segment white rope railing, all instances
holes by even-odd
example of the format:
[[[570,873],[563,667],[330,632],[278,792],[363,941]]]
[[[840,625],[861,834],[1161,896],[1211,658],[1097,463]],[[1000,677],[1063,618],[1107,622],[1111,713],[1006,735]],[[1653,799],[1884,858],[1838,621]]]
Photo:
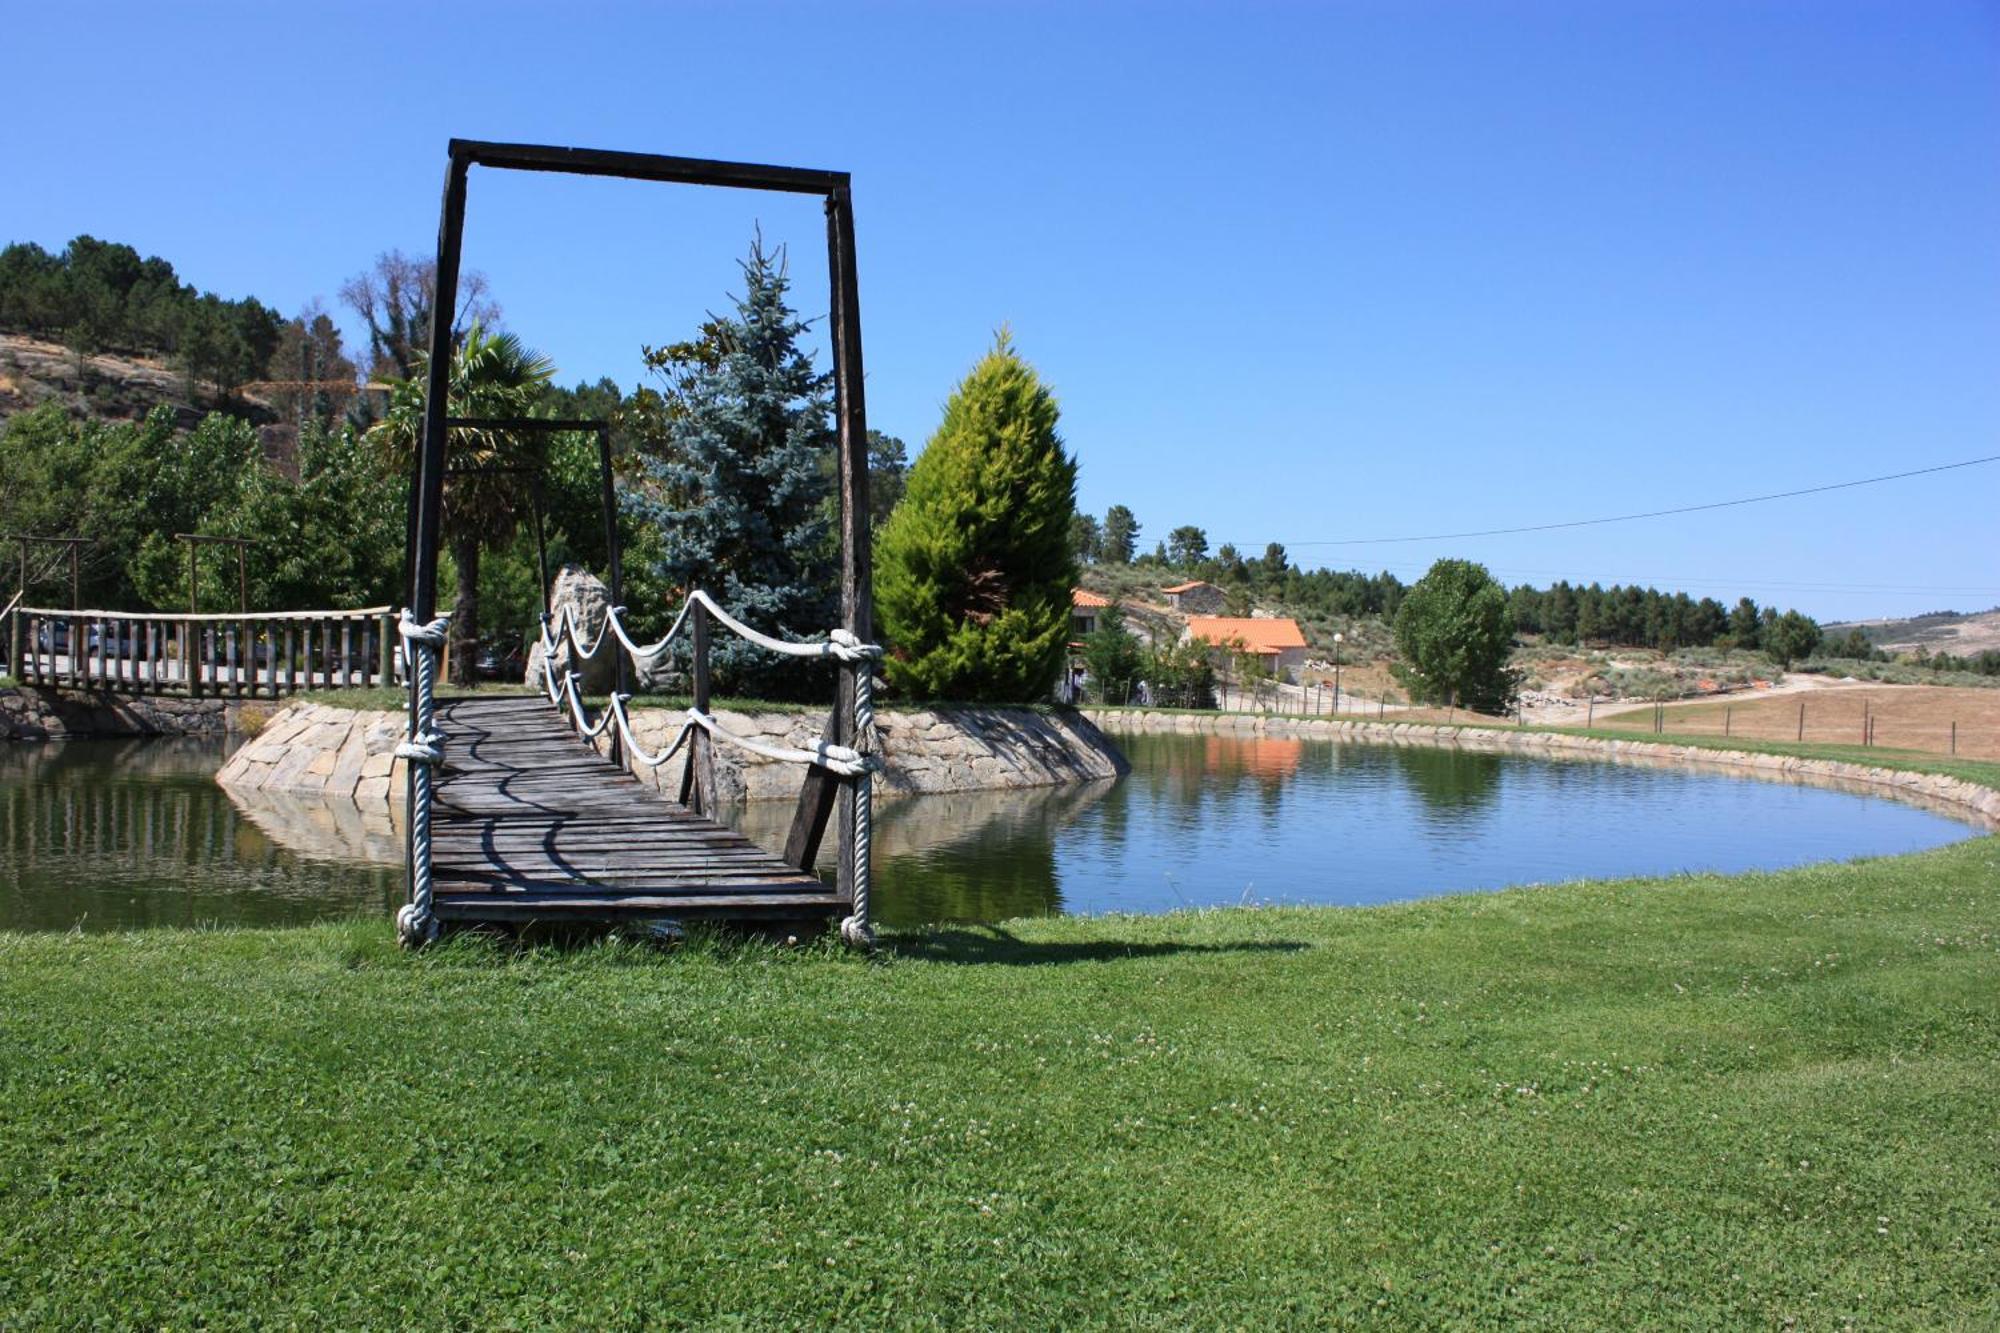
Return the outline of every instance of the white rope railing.
[[[541,637],[545,654],[553,654],[565,636],[579,661],[594,658],[607,633],[614,635],[629,654],[644,664],[659,658],[677,637],[693,608],[699,604],[711,617],[746,641],[772,652],[799,658],[833,658],[847,663],[879,658],[880,649],[863,643],[844,628],[833,629],[827,639],[799,641],[779,639],[756,630],[729,614],[706,592],[698,589],[689,594],[665,635],[649,646],[634,642],[622,621],[626,608],[617,605],[607,608],[605,620],[588,648],[582,647],[583,629],[574,604],[565,603],[556,614],[543,613]],[[560,630],[551,630],[551,619],[560,620]]]
[[[814,765],[853,783],[852,913],[840,923],[843,940],[855,948],[872,948],[875,940],[870,917],[872,809],[872,776],[884,768],[879,758],[867,750],[819,739],[810,749],[776,744],[730,731],[702,708],[687,707],[673,742],[660,752],[647,751],[636,738],[628,707],[631,695],[612,692],[606,709],[592,722],[584,705],[577,672],[565,669],[558,685],[556,659],[566,643],[574,663],[593,659],[609,634],[641,665],[654,663],[676,639],[696,607],[746,641],[773,653],[799,658],[831,659],[853,666],[855,739],[865,748],[873,735],[872,664],[882,651],[842,627],[833,629],[825,640],[791,641],[761,633],[728,613],[704,590],[690,592],[665,635],[653,644],[636,644],[624,625],[624,606],[610,606],[588,649],[583,646],[584,632],[574,604],[541,616],[543,688],[551,704],[567,714],[583,739],[594,741],[611,726],[629,762],[656,769],[683,750],[697,732],[772,761]]]

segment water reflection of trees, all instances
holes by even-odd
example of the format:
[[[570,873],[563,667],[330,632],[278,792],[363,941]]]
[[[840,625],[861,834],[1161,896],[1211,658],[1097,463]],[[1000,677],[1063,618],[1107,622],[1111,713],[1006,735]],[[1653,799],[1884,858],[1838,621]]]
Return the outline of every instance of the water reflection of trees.
[[[1407,788],[1420,799],[1426,814],[1458,820],[1481,811],[1496,801],[1506,757],[1500,755],[1449,748],[1415,747],[1393,747],[1390,751]]]
[[[0,748],[0,928],[29,929],[105,926],[284,923],[386,901],[394,873],[302,866],[236,810],[212,779],[224,752],[219,740],[165,740],[77,741]]]
[[[995,920],[1060,913],[1063,901],[1055,852],[1058,833],[1103,801],[1107,812],[1123,803],[1103,799],[1118,784],[1110,780],[1037,789],[936,794],[879,801],[874,805],[875,913],[888,925]],[[789,802],[751,802],[726,813],[726,821],[766,848],[781,848],[793,809]],[[821,872],[833,870],[834,840],[829,836],[820,850]]]

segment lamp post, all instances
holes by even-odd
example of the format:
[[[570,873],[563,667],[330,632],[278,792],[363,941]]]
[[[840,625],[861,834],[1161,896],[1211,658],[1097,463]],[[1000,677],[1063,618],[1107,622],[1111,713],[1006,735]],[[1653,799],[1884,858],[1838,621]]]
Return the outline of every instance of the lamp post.
[[[1340,678],[1342,662],[1341,648],[1344,641],[1344,634],[1337,631],[1333,637],[1336,650],[1336,676],[1335,683],[1334,714],[1338,715],[1340,699]]]

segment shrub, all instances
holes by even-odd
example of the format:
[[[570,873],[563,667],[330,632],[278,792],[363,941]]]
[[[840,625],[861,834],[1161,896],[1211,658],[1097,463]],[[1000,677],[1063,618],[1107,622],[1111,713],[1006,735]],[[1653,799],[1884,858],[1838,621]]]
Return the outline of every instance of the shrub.
[[[1071,540],[1076,470],[1057,433],[1058,405],[1004,333],[948,399],[943,422],[911,469],[905,497],[884,528],[878,553],[876,606],[890,654],[885,666],[891,685],[910,696],[988,702],[1024,702],[1047,696],[1063,666],[1077,568]]]

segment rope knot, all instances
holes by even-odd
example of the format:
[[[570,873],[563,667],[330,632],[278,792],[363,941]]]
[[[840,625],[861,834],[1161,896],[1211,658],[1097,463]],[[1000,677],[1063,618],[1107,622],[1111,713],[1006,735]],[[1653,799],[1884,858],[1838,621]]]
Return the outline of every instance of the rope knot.
[[[829,634],[832,655],[844,662],[859,662],[880,658],[883,654],[882,646],[866,643],[846,628],[834,628]]]
[[[401,637],[409,641],[438,647],[444,643],[449,626],[450,613],[441,614],[427,623],[418,621],[407,607],[402,610],[398,628]]]
[[[398,744],[393,752],[396,757],[436,766],[442,764],[444,758],[442,746],[447,738],[444,734],[435,730],[420,732]]]

